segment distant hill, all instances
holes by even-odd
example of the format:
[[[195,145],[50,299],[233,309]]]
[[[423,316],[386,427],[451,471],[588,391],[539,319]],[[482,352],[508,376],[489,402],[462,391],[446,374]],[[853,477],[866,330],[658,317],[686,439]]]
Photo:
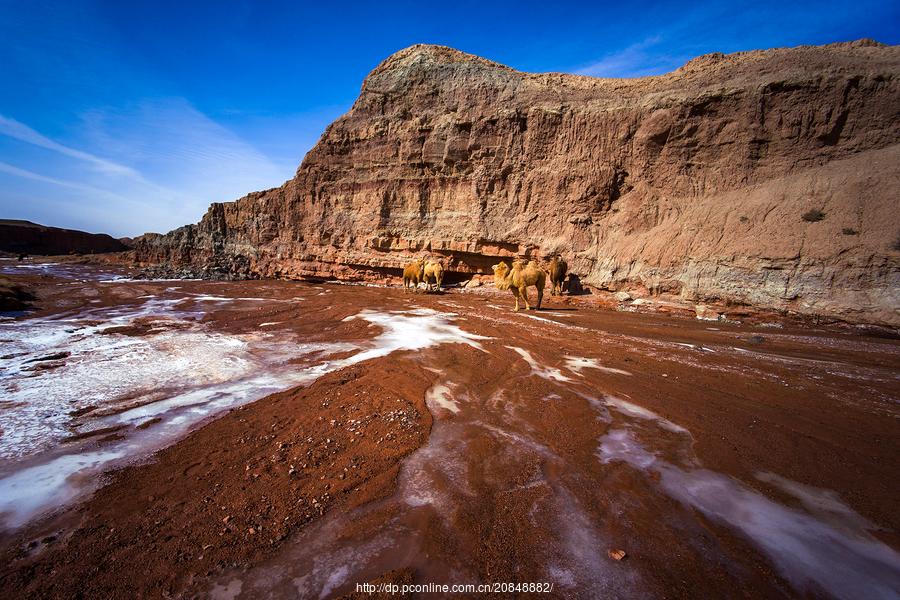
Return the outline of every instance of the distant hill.
[[[0,220],[0,252],[46,255],[103,253],[123,251],[129,249],[123,242],[105,234],[96,234],[80,231],[46,226],[23,220]]]

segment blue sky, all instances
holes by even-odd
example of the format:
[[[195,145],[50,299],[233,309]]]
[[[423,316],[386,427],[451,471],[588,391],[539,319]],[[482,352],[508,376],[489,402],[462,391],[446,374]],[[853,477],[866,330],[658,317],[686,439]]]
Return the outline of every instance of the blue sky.
[[[170,229],[200,219],[210,202],[233,200],[251,191],[274,187],[289,179],[328,123],[350,108],[367,73],[391,53],[418,42],[452,46],[529,72],[558,71],[603,76],[638,76],[671,71],[698,54],[851,40],[867,36],[892,45],[900,42],[900,3],[895,1],[813,2],[487,2],[349,2],[156,2],[0,0],[0,218],[14,218],[123,236]]]

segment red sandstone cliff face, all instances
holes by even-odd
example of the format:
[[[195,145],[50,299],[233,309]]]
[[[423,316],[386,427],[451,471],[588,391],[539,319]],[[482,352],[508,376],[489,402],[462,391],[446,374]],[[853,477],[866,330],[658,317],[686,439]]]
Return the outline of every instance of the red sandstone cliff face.
[[[398,271],[411,254],[427,251],[443,257],[450,272],[487,272],[498,256],[562,254],[582,282],[598,288],[672,292],[696,300],[718,299],[859,321],[900,325],[900,48],[864,42],[704,56],[667,75],[635,79],[601,79],[561,74],[529,74],[444,47],[414,46],[389,57],[368,76],[352,109],[328,128],[292,179],[279,188],[251,194],[232,203],[214,204],[199,224],[136,240],[137,261],[210,269],[246,276],[368,278]]]

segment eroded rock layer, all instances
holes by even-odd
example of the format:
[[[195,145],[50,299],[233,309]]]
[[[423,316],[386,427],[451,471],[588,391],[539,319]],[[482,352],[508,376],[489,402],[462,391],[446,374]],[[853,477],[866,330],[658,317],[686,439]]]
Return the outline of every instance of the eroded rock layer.
[[[634,79],[602,79],[562,74],[528,74],[445,47],[415,46],[391,55],[368,76],[352,109],[328,127],[291,180],[280,187],[248,195],[234,202],[213,204],[201,221],[161,236],[148,235],[136,240],[137,261],[246,277],[374,279],[396,274],[413,253],[429,252],[444,257],[450,274],[486,272],[497,257],[562,255],[581,282],[596,288],[675,293],[689,299],[727,301],[859,321],[900,325],[900,48],[864,42],[704,56],[667,75]]]

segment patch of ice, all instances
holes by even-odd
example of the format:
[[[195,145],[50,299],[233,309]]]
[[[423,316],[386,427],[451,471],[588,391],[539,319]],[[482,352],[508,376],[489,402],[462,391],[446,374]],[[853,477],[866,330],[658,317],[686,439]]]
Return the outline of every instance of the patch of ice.
[[[49,267],[57,266],[61,263],[37,263],[29,264],[21,264],[15,265],[15,268],[28,270],[33,269],[45,269]]]
[[[603,400],[607,405],[615,407],[619,412],[641,419],[654,421],[662,427],[670,431],[678,433],[687,433],[686,429],[664,418],[650,410],[617,397],[606,395]]]
[[[109,277],[114,271],[108,269],[86,268],[82,265],[65,263],[51,263],[20,263],[0,266],[0,272],[7,274],[15,274],[23,271],[39,271],[43,274],[49,275],[63,279],[76,280],[68,283],[73,284],[78,281],[97,280],[101,277]]]
[[[622,461],[642,470],[652,470],[659,475],[660,486],[667,494],[708,517],[739,531],[770,557],[775,567],[802,593],[822,594],[850,600],[859,598],[894,599],[900,594],[900,554],[870,534],[861,517],[846,519],[855,513],[832,494],[825,494],[824,506],[829,512],[844,515],[842,527],[838,528],[810,514],[777,503],[735,479],[706,469],[683,469],[657,458],[636,441],[628,430],[612,430],[602,438],[598,453],[603,462]],[[823,496],[811,495],[808,487],[787,486],[819,509],[823,508]],[[786,480],[769,479],[783,485]]]
[[[203,281],[199,278],[157,278],[149,279],[135,278],[124,276],[118,276],[110,279],[105,279],[98,281],[101,283],[130,283],[134,282],[139,283],[172,282],[191,281]]]
[[[704,346],[687,343],[683,343],[675,342],[675,345],[691,348],[703,352],[716,352],[709,348]]]
[[[454,498],[454,494],[474,495],[469,483],[466,459],[467,451],[465,438],[460,433],[463,429],[453,421],[445,421],[438,427],[433,428],[427,444],[416,451],[403,463],[398,484],[398,495],[407,506],[418,507],[428,505],[433,507],[440,513],[449,517],[453,506],[458,504],[458,498]]]
[[[386,535],[381,537],[363,540],[357,545],[342,548],[329,552],[328,539],[321,536],[311,537],[305,547],[316,549],[310,556],[302,554],[303,569],[295,572],[303,572],[302,576],[290,578],[296,594],[294,597],[302,599],[311,598],[328,598],[339,587],[366,568],[368,561],[374,561],[383,554],[393,541],[392,536]],[[262,592],[250,597],[268,597],[267,576],[257,583],[262,585],[258,590],[256,585],[247,591]],[[323,532],[337,534],[336,522],[325,522],[321,528]],[[285,576],[278,573],[276,580]]]
[[[612,568],[603,548],[608,547],[608,541],[604,539],[597,530],[594,520],[581,506],[578,500],[568,489],[561,485],[554,485],[554,509],[552,513],[562,552],[555,560],[567,565],[578,589],[589,591],[590,598],[631,597],[637,582],[637,575],[633,570]]]
[[[587,331],[587,328],[581,326],[558,322],[544,317],[540,317],[526,312],[520,312],[519,315],[535,320],[551,324],[561,328],[583,331]],[[560,317],[564,315],[556,315]]]
[[[552,564],[548,569],[548,574],[551,581],[565,588],[575,588],[576,582],[572,572],[568,570]]]
[[[631,433],[625,429],[616,429],[608,431],[601,440],[598,453],[603,463],[608,463],[614,461],[622,461],[640,469],[646,469],[655,464],[657,460],[657,456],[648,451],[632,437]]]
[[[349,569],[347,565],[342,565],[333,570],[329,573],[320,593],[320,598],[327,598],[335,588],[339,587],[346,579],[349,573]]]
[[[612,423],[612,418],[609,414],[609,410],[604,402],[598,398],[585,393],[576,391],[577,394],[586,400],[597,413],[597,420],[606,423]]]
[[[775,473],[756,473],[757,479],[771,484],[797,499],[807,511],[821,520],[827,522],[851,535],[855,531],[877,529],[872,523],[854,511],[842,501],[836,492],[799,483],[782,477]]]
[[[560,323],[544,317],[540,317],[529,313],[530,312],[519,312],[520,316],[526,317],[531,319],[548,323],[555,325],[561,325]]]
[[[561,382],[570,382],[573,380],[566,376],[558,369],[550,367],[546,367],[537,362],[528,350],[513,346],[506,346],[506,348],[512,350],[521,356],[531,368],[533,374],[546,379]]]
[[[580,374],[584,368],[589,368],[599,370],[607,373],[631,376],[630,372],[624,370],[608,367],[601,365],[597,359],[581,357],[566,356],[565,359],[566,368],[573,372]]]
[[[436,384],[429,389],[426,393],[425,400],[428,407],[433,410],[438,407],[456,414],[461,410],[456,400],[454,399],[448,384]]]
[[[154,416],[161,421],[146,430],[128,428],[119,430],[122,440],[109,442],[105,452],[85,452],[85,446],[80,444],[54,447],[32,459],[10,464],[6,476],[0,479],[0,510],[8,526],[18,527],[35,515],[72,499],[96,485],[96,475],[110,467],[169,445],[184,435],[197,423],[223,410],[250,402],[268,394],[314,379],[320,374],[316,368],[298,369],[285,362],[289,358],[328,350],[345,352],[347,345],[301,347],[287,342],[282,347],[275,345],[269,348],[268,363],[247,353],[234,357],[234,364],[228,365],[215,353],[206,355],[211,370],[222,369],[215,377],[227,379],[214,383],[200,379],[187,379],[198,388],[176,394],[144,385],[156,376],[170,377],[191,369],[191,360],[179,366],[177,360],[173,361],[174,372],[160,367],[166,363],[141,363],[139,355],[135,362],[112,367],[129,371],[127,386],[122,388],[135,390],[134,397],[147,403],[120,413],[104,414],[103,409],[115,408],[116,403],[103,403],[103,396],[88,394],[83,401],[97,403],[99,416],[85,415],[82,431],[113,426],[141,425]],[[49,377],[45,392],[58,402],[56,409],[45,399],[37,399],[2,412],[5,429],[13,414],[21,423],[23,415],[43,418],[17,430],[6,430],[17,435],[2,438],[4,442],[19,442],[19,451],[27,441],[23,433],[38,434],[43,445],[54,436],[73,431],[78,424],[66,409],[66,385],[90,383],[90,378],[79,374],[72,379]],[[96,383],[105,382],[103,352],[97,352],[83,362],[84,373],[90,374],[91,365],[98,369]],[[228,340],[218,340],[223,348]]]
[[[419,350],[445,343],[456,343],[465,344],[484,351],[479,341],[492,338],[467,332],[452,323],[452,314],[439,312],[429,309],[420,308],[409,311],[381,312],[366,309],[354,317],[365,320],[382,328],[382,332],[372,342],[369,349],[352,358],[355,362],[382,357],[399,350]]]
[[[482,350],[479,340],[488,338],[468,333],[450,322],[450,315],[424,309],[403,313],[360,312],[357,316],[383,329],[356,354],[342,359],[313,361],[316,356],[361,349],[355,344],[299,344],[294,338],[276,340],[264,333],[229,335],[207,331],[202,324],[185,318],[199,314],[176,309],[183,299],[150,300],[139,306],[93,309],[76,318],[25,320],[4,326],[4,336],[12,338],[11,347],[18,355],[0,375],[5,396],[15,403],[0,413],[0,456],[11,459],[0,472],[0,511],[8,513],[9,524],[16,527],[32,516],[68,500],[92,486],[99,472],[173,443],[197,423],[225,409],[248,403],[271,393],[314,380],[329,372],[400,350],[417,350],[444,343],[464,343]],[[117,334],[98,335],[97,319],[105,325],[124,325],[150,315],[182,322],[183,326],[140,337]],[[109,441],[105,452],[85,452],[85,444],[58,445],[62,438],[111,426],[126,427],[117,431],[124,439]],[[29,358],[63,350],[71,353],[57,369],[35,377],[25,370]],[[155,417],[161,420],[144,431],[134,427]],[[71,417],[72,410],[94,408],[82,417]],[[307,367],[298,366],[292,359],[306,356]]]
[[[229,302],[233,300],[233,298],[221,296],[209,295],[193,295],[189,298],[192,300],[202,302]]]
[[[230,381],[240,381],[252,373],[299,354],[292,342],[274,343],[262,335],[252,334],[231,336],[210,332],[195,324],[172,319],[165,322],[183,323],[182,327],[171,330],[163,328],[150,335],[139,337],[114,334],[99,335],[105,327],[55,320],[22,321],[5,327],[4,335],[13,339],[10,348],[23,355],[7,363],[0,377],[0,386],[6,399],[21,404],[17,408],[0,412],[0,425],[5,433],[0,439],[0,458],[11,459],[49,447],[71,434],[72,419],[68,414],[89,404],[112,408],[130,398],[129,402],[139,402],[142,397],[167,390],[174,396]],[[58,368],[38,374],[26,370],[42,363],[27,363],[34,358],[62,351],[71,353]],[[113,325],[128,325],[131,320],[117,316],[106,321]]]
[[[548,477],[540,481],[551,489],[542,507],[532,507],[532,518],[537,511],[537,520],[549,524],[553,543],[542,542],[542,549],[550,553],[549,562],[556,569],[559,576],[581,590],[590,591],[590,597],[609,598],[614,590],[617,597],[631,597],[637,582],[637,573],[629,569],[610,569],[608,560],[601,549],[608,546],[598,530],[594,519],[585,510],[576,496],[559,479]],[[551,449],[528,436],[510,431],[485,423],[478,423],[502,439],[512,442],[515,455],[519,456],[523,449],[535,453],[551,464],[562,465],[565,461]]]
[[[125,453],[121,450],[114,450],[64,455],[60,456],[49,462],[24,469],[0,480],[0,514],[4,519],[6,526],[16,528],[21,526],[33,515],[48,505],[63,504],[78,492],[76,486],[70,484],[70,478],[78,472],[95,469],[99,466],[122,457]]]
[[[211,600],[233,600],[240,595],[243,584],[240,579],[234,578],[226,584],[215,584],[210,590],[210,596]]]

